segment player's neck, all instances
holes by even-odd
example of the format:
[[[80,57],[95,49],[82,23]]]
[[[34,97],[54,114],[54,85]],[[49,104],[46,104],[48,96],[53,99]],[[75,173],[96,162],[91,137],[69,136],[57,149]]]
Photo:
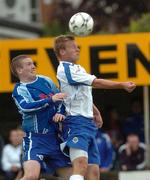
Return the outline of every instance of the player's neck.
[[[73,61],[69,59],[63,59],[59,61],[64,62],[68,62],[69,63],[76,64],[76,61]]]
[[[28,78],[22,78],[21,77],[20,82],[25,83],[31,83],[36,80],[36,76]]]

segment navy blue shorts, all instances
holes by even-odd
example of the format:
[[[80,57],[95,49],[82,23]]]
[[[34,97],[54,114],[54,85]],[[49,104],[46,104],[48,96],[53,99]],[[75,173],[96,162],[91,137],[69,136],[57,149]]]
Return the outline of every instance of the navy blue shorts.
[[[35,160],[39,162],[40,163],[42,172],[49,173],[53,174],[54,173],[56,169],[63,167],[69,167],[71,163],[70,164],[70,159],[63,154],[60,149],[60,139],[54,134],[40,134],[30,133],[26,135],[23,140],[23,161],[31,160]]]

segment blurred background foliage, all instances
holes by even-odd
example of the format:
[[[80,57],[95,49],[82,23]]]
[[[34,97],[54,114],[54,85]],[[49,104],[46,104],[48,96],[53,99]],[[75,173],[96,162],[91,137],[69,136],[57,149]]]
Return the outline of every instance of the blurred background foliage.
[[[94,20],[94,29],[93,33],[95,34],[102,33],[102,34],[107,33],[105,34],[111,33],[111,34],[115,33],[138,32],[146,32],[150,31],[150,5],[149,0],[132,0],[128,1],[118,0],[82,0],[78,0],[74,1],[74,3],[70,0],[55,0],[57,1],[53,1],[53,11],[51,21],[47,24],[44,25],[44,36],[50,35],[52,36],[57,35],[63,33],[67,33],[68,29],[68,22],[71,16],[76,13],[81,11],[89,13],[93,18]]]
[[[43,29],[44,33],[44,36],[55,36],[61,34],[65,34],[67,32],[67,28],[66,27],[61,25],[60,21],[56,20],[55,20],[50,24],[45,24]]]
[[[146,13],[148,14],[143,14],[142,17],[137,20],[131,20],[130,26],[129,27],[129,31],[132,32],[150,32],[150,13]]]

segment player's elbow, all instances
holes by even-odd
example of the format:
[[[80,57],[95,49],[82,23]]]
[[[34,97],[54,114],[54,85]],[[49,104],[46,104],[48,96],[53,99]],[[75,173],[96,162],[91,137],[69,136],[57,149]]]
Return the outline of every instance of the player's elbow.
[[[92,86],[96,88],[100,88],[100,83],[99,79],[95,78],[92,83]]]

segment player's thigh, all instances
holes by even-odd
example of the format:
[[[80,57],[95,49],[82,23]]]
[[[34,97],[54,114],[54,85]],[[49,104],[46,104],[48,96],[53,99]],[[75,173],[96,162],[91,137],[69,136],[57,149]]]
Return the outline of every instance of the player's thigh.
[[[36,179],[37,177],[37,180],[40,174],[41,167],[39,162],[34,160],[27,160],[29,161],[25,161],[23,165],[24,171],[24,179],[26,177],[28,179]]]
[[[100,180],[100,173],[99,166],[96,164],[90,164],[89,166],[88,164],[87,172],[85,178],[85,180]]]
[[[63,167],[65,168],[60,168],[56,170],[57,175],[65,180],[68,180],[72,173],[72,168],[70,167]]]

